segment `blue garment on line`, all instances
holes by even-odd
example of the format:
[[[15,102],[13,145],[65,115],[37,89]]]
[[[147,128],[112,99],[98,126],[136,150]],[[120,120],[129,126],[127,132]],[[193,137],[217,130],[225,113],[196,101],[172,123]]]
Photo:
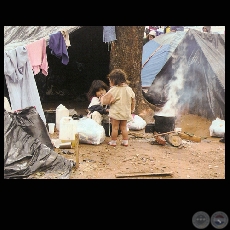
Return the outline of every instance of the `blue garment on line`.
[[[62,63],[65,65],[67,65],[69,61],[69,58],[67,49],[65,41],[63,36],[61,32],[59,30],[58,32],[50,35],[49,43],[49,47],[51,50],[51,54],[56,56],[57,57],[62,59]]]
[[[111,42],[115,40],[116,40],[115,26],[103,26],[103,42]]]

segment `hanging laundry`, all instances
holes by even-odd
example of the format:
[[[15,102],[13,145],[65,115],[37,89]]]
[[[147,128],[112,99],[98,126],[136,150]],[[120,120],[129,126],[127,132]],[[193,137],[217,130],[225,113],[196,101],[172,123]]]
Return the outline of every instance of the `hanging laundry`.
[[[61,30],[61,32],[65,41],[67,49],[68,49],[69,46],[71,46],[69,38],[69,34],[68,31],[65,30]]]
[[[8,112],[12,112],[12,111],[9,101],[7,97],[4,97],[4,109]]]
[[[39,73],[41,68],[43,74],[46,76],[48,75],[48,66],[46,50],[46,40],[43,38],[39,40],[34,42],[27,45],[26,46],[27,51],[29,60],[31,64],[34,74],[35,75]]]
[[[103,42],[110,42],[116,40],[115,26],[103,26]]]
[[[4,52],[4,72],[6,83],[8,89],[11,105],[12,111],[20,110],[30,106],[34,106],[39,114],[44,123],[46,124],[46,119],[42,107],[38,91],[33,72],[32,67],[28,58],[28,54],[26,48],[22,46],[19,46],[15,49]]]
[[[68,52],[67,49],[65,41],[63,36],[61,32],[59,30],[58,32],[50,35],[49,43],[49,47],[51,50],[51,54],[56,56],[56,57],[61,59],[63,64],[66,65],[68,64],[69,60]]]
[[[112,42],[116,40],[116,37],[115,26],[103,26],[103,42],[109,43],[108,44],[108,49],[109,47],[109,46]]]

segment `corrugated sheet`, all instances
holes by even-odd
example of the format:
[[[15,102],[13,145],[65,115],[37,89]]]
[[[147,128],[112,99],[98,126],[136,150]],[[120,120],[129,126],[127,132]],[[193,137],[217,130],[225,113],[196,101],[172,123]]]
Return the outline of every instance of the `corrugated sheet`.
[[[33,42],[42,38],[45,38],[48,46],[49,36],[49,35],[57,32],[63,30],[65,30],[69,32],[69,34],[75,30],[81,28],[81,26],[4,26],[4,49],[5,51],[9,50],[14,49],[18,46],[23,46]]]

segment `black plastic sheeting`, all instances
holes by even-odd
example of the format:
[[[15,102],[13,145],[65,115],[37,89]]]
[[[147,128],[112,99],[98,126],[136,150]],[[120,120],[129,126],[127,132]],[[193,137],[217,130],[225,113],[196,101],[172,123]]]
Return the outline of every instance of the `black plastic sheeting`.
[[[36,111],[35,107],[29,107],[17,112],[11,113],[4,110],[4,179],[33,179],[37,178],[42,179],[69,179],[70,172],[75,165],[74,161],[65,158],[57,153],[51,148],[46,145],[52,144],[49,135],[47,138],[47,131],[45,125]]]
[[[30,106],[22,110],[19,110],[12,114],[13,117],[14,115],[18,125],[22,127],[25,132],[34,137],[39,139],[42,143],[46,145],[50,148],[53,149],[54,147],[52,143],[46,127],[44,124],[44,123],[37,111],[35,107]]]

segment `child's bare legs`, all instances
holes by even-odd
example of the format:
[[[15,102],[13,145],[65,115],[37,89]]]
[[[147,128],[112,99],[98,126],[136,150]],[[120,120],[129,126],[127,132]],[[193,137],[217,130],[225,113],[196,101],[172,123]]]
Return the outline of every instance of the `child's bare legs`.
[[[127,124],[127,120],[119,120],[111,119],[112,126],[111,141],[110,140],[109,145],[115,146],[116,144],[116,142],[118,134],[118,130],[120,129],[122,134],[122,145],[127,146],[128,146],[128,137]]]
[[[127,120],[121,120],[120,123],[120,128],[122,135],[122,140],[121,144],[124,146],[128,146],[128,137],[127,124]]]
[[[120,128],[122,135],[123,140],[128,140],[128,136],[127,125],[127,120],[121,120],[120,123]]]
[[[119,120],[111,119],[112,127],[111,139],[113,140],[117,140],[118,133],[120,121]]]
[[[116,146],[116,142],[118,134],[119,125],[120,121],[112,119],[111,118],[112,127],[111,140],[108,144],[112,146]]]

